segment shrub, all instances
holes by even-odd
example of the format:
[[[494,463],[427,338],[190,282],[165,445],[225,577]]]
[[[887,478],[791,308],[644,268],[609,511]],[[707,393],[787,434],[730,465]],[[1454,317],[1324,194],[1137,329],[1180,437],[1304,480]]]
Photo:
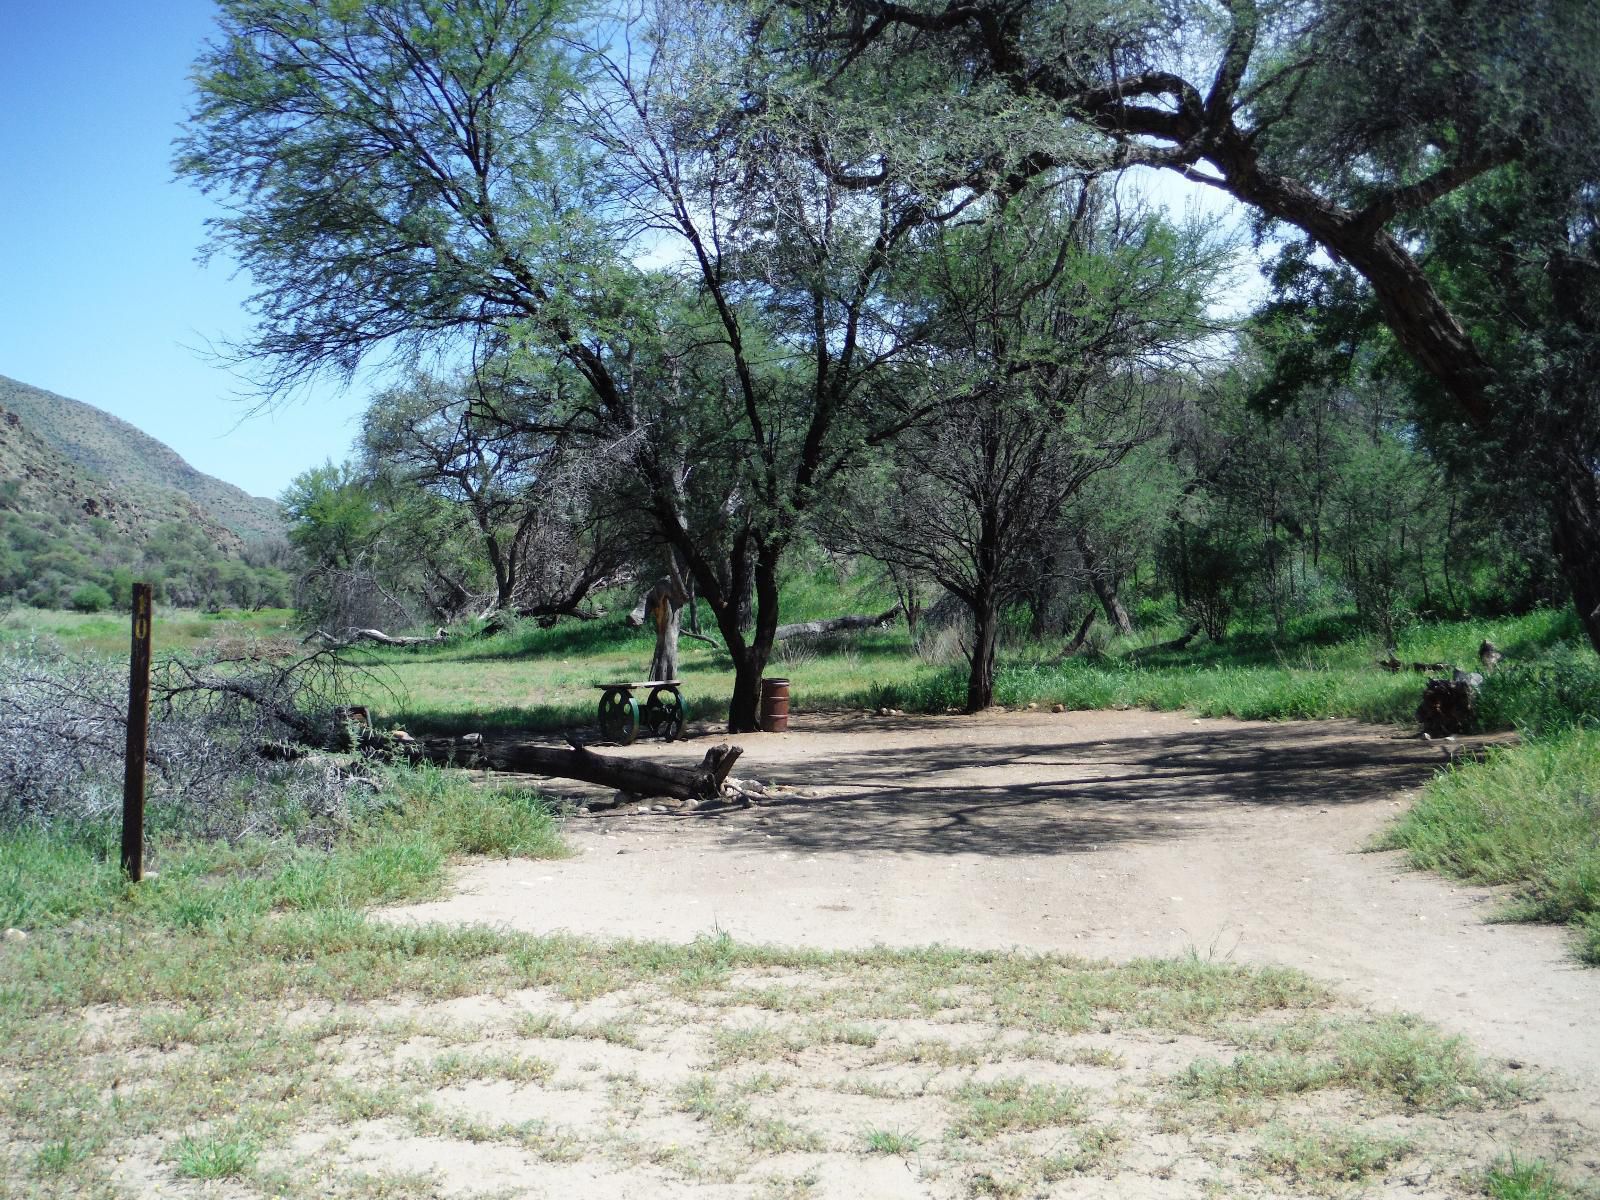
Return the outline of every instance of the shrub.
[[[105,589],[95,584],[90,583],[81,586],[74,591],[70,598],[70,604],[73,609],[80,612],[91,613],[101,612],[112,605],[112,597]]]

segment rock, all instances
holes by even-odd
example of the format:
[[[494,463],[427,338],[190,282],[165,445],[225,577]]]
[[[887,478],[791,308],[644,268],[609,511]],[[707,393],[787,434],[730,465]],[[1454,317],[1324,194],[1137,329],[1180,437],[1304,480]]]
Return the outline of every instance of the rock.
[[[578,815],[588,815],[591,813],[591,809],[586,805],[581,805],[577,807],[576,811]]]
[[[876,712],[876,716],[881,717],[886,717],[890,715],[891,711],[888,707],[880,707]]]
[[[4,940],[8,942],[21,942],[27,940],[28,934],[21,929],[13,928],[7,928],[4,932]]]
[[[1051,712],[1055,714],[1060,714],[1066,711],[1064,704],[1058,703],[1051,706]]]
[[[612,804],[617,805],[635,803],[639,801],[640,797],[636,794],[623,790],[619,790],[612,796]]]
[[[1034,702],[1030,702],[1025,706],[1027,711],[1038,711],[1039,705]]]

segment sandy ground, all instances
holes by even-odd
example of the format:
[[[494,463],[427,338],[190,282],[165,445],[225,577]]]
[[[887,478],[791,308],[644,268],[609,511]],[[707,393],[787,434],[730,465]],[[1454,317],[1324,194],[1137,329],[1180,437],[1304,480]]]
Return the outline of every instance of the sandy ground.
[[[1496,897],[1406,869],[1398,854],[1363,851],[1428,774],[1461,748],[1350,722],[1252,723],[1143,712],[1015,713],[960,717],[821,717],[799,720],[789,734],[740,736],[746,754],[734,774],[779,785],[774,803],[716,816],[657,812],[599,813],[568,824],[578,855],[564,862],[484,862],[464,870],[455,896],[389,912],[396,920],[478,922],[525,930],[682,940],[717,929],[743,941],[821,947],[928,944],[1064,952],[1112,960],[1193,953],[1230,961],[1293,965],[1383,1010],[1410,1010],[1470,1038],[1483,1054],[1549,1073],[1569,1113],[1600,1114],[1600,973],[1577,966],[1559,929],[1488,923]],[[711,735],[673,744],[643,743],[618,753],[699,760]]]

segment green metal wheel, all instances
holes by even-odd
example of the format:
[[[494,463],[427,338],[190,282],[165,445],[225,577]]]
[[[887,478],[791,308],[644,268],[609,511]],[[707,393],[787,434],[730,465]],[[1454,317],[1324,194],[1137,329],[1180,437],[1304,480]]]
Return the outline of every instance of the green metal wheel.
[[[668,687],[659,687],[652,690],[643,711],[643,722],[653,735],[668,741],[676,740],[681,735],[685,719],[685,710],[679,689]]]
[[[640,722],[640,712],[638,703],[630,693],[617,690],[606,690],[599,701],[599,723],[604,738],[621,745],[629,745],[636,739]]]

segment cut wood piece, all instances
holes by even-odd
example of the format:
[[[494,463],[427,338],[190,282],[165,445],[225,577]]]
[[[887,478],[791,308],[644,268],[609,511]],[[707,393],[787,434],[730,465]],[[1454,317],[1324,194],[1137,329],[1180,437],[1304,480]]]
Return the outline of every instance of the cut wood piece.
[[[577,780],[638,795],[708,800],[719,795],[723,782],[742,752],[742,748],[722,743],[708,751],[698,767],[672,766],[647,760],[599,755],[576,742],[569,748],[519,745],[485,746],[484,761],[494,769]],[[429,757],[435,761],[433,745],[429,745]]]
[[[885,624],[895,618],[901,612],[901,604],[897,604],[877,615],[851,615],[822,620],[802,622],[778,626],[773,635],[774,641],[800,636],[815,636],[839,632],[872,628]]]

